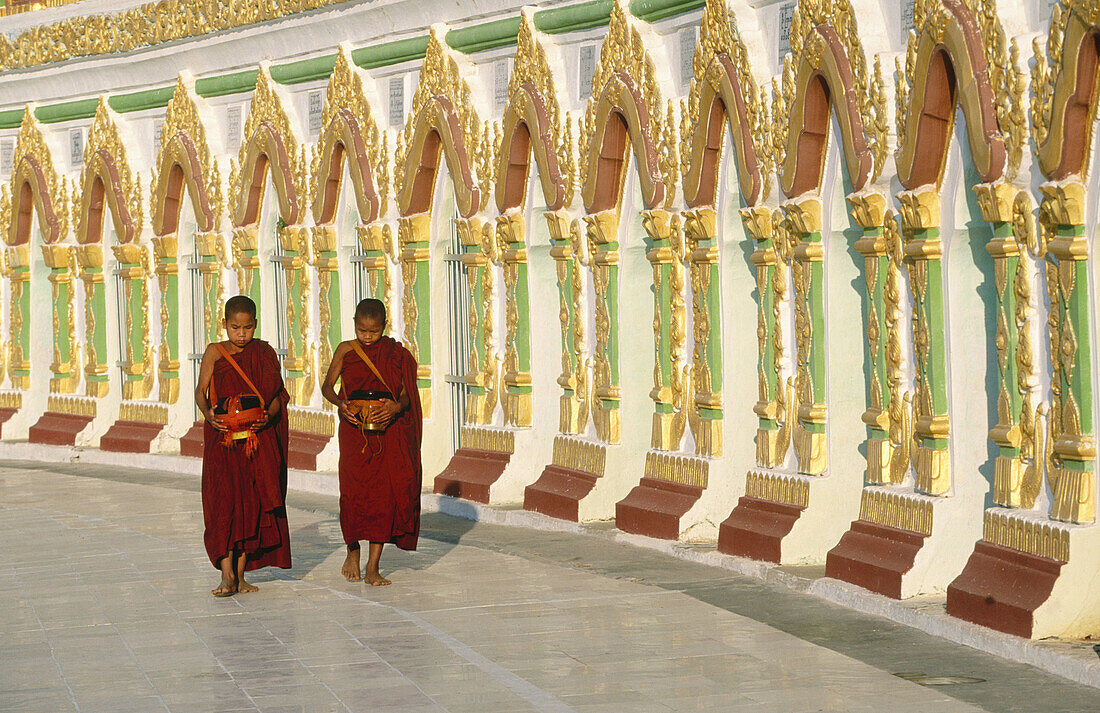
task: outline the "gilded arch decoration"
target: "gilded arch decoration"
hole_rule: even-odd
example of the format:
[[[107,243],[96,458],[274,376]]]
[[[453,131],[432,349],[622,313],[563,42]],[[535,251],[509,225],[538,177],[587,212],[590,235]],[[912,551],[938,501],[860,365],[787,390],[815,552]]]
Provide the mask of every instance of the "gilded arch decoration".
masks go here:
[[[522,10],[515,57],[502,122],[501,147],[496,156],[495,198],[499,213],[496,228],[496,260],[501,263],[505,290],[505,330],[501,400],[505,425],[530,426],[532,415],[530,320],[525,209],[532,157],[536,165],[546,208],[544,216],[551,228],[552,254],[557,267],[562,335],[562,372],[557,382],[562,385],[561,412],[576,412],[581,403],[577,396],[578,385],[585,383],[576,366],[583,360],[574,349],[575,341],[570,336],[577,327],[574,317],[579,311],[580,290],[573,292],[573,274],[581,268],[569,245],[568,236],[557,238],[563,228],[568,234],[571,219],[565,209],[572,203],[575,189],[575,167],[572,117],[562,111],[547,51],[536,33],[531,9]]]
[[[28,105],[24,110],[13,158],[13,170],[9,185],[4,186],[4,238],[9,247],[4,273],[9,277],[11,284],[9,335],[5,358],[13,387],[28,388],[31,374],[30,355],[30,273],[32,258],[32,227],[35,214],[45,244],[41,246],[52,288],[53,352],[51,392],[70,393],[79,381],[79,348],[76,341],[73,287],[75,269],[72,246],[58,244],[67,237],[69,230],[69,196],[64,178],[58,175],[54,167],[50,148],[40,124],[34,116],[34,105]]]
[[[143,196],[140,183],[130,166],[118,116],[108,106],[105,97],[101,97],[86,141],[80,181],[81,205],[76,217],[76,255],[85,289],[86,360],[85,373],[86,394],[92,397],[105,397],[109,390],[107,307],[104,266],[103,209],[108,206],[118,243],[109,246],[115,255],[123,282],[119,306],[125,313],[123,368],[123,399],[147,397],[152,384],[152,351],[149,344],[148,296],[146,278],[151,271],[148,251],[138,241],[144,225]]]
[[[275,192],[280,220],[277,237],[281,254],[279,260],[285,280],[285,314],[274,314],[271,319],[285,319],[287,328],[284,363],[287,373],[287,387],[293,405],[306,405],[312,396],[314,384],[314,349],[309,340],[309,313],[310,277],[306,267],[311,257],[309,230],[301,225],[307,214],[309,164],[305,147],[300,145],[269,71],[268,62],[263,62],[260,67],[237,158],[231,161],[229,213],[233,227],[232,250],[240,291],[260,305],[260,237],[258,233],[266,182],[269,177]]]
[[[759,246],[752,259],[758,268],[760,399],[754,410],[761,421],[757,436],[759,466],[774,467],[785,463],[788,444],[793,440],[799,473],[821,475],[827,467],[827,420],[825,354],[825,275],[821,191],[832,117],[836,118],[840,153],[850,186],[859,203],[879,197],[872,189],[884,166],[888,148],[888,119],[880,64],[870,73],[850,0],[807,0],[796,6],[790,29],[790,53],[784,57],[781,85],[773,88],[773,118],[772,151],[779,175],[779,189],[789,200],[770,219],[765,210],[743,210],[747,227]],[[784,299],[789,299],[794,316],[793,344],[784,344],[779,315]],[[874,224],[862,226],[866,232],[881,233],[881,209]],[[874,290],[881,290],[881,281],[872,281],[865,296],[869,304]],[[791,351],[793,375],[786,375],[786,351]],[[856,208],[852,216],[858,223],[867,211]]]
[[[322,129],[315,151],[311,171],[314,199],[311,206],[316,225],[330,224],[335,218],[339,195],[342,188],[342,170],[345,160],[348,166],[361,223],[369,224],[382,217],[388,195],[388,150],[386,134],[379,129],[366,95],[362,76],[351,60],[348,48],[341,46],[337,55],[335,66],[328,85],[321,120]]]
[[[886,159],[888,122],[881,71],[877,61],[873,75],[869,74],[853,8],[848,0],[802,0],[795,9],[790,28],[790,53],[784,57],[781,90],[773,92],[773,149],[782,192],[790,199],[818,188],[823,174],[830,110],[835,114],[839,127],[844,160],[853,192],[859,192],[878,178]]]
[[[770,121],[764,92],[759,88],[752,74],[748,53],[734,19],[723,0],[710,0],[704,10],[693,61],[693,75],[687,103],[682,106],[680,133],[680,163],[685,203],[691,208],[714,204],[721,149],[726,124],[734,141],[734,156],[739,184],[746,204],[753,205],[770,193],[772,167],[769,139]]]
[[[508,100],[502,118],[502,149],[497,157],[495,194],[498,210],[502,213],[522,205],[525,200],[530,160],[533,155],[537,168],[548,211],[556,211],[569,206],[572,202],[575,178],[572,133],[572,117],[562,111],[546,49],[538,39],[531,12],[525,9],[522,13],[512,74],[509,79]]]
[[[300,147],[269,71],[267,63],[262,63],[260,69],[244,129],[244,138],[239,149],[237,158],[231,161],[230,196],[230,217],[235,228],[257,224],[262,206],[265,174],[269,171],[274,186],[281,218],[289,226],[298,225],[304,215],[307,198],[305,149]]]
[[[76,241],[81,246],[102,245],[102,213],[104,205],[108,206],[119,244],[126,245],[133,243],[141,235],[144,218],[142,192],[139,180],[131,170],[124,142],[120,132],[118,115],[108,107],[105,97],[101,97],[87,137],[79,185],[81,192],[81,204],[76,216]]]
[[[621,0],[617,0],[612,8],[608,30],[593,77],[591,94],[579,132],[579,182],[586,212],[593,214],[618,207],[625,176],[623,165],[628,151],[633,151],[638,167],[643,200],[647,209],[668,208],[673,200],[678,168],[673,106],[671,100],[664,104],[653,59],[645,49],[640,32],[633,25]]]
[[[406,123],[397,143],[394,180],[399,213],[404,216],[430,212],[440,152],[444,156],[453,181],[457,207],[462,218],[469,218],[484,207],[488,195],[487,186],[491,185],[492,161],[485,162],[485,157],[491,157],[494,148],[488,124],[480,119],[469,87],[455,57],[445,49],[440,28],[433,27]]]
[[[1097,107],[1097,83],[1100,48],[1100,4],[1093,0],[1067,0],[1054,3],[1046,47],[1044,52],[1037,37],[1033,44],[1034,60],[1032,71],[1031,131],[1039,167],[1045,177],[1053,181],[1060,181],[1074,174],[1084,177],[1088,171],[1093,128]]]
[[[916,31],[909,36],[904,71],[896,72],[897,140],[896,164],[899,180],[908,191],[927,185],[941,186],[956,104],[962,107],[966,121],[968,146],[976,169],[983,183],[993,183],[1006,175],[1013,179],[1021,161],[1025,138],[1026,111],[1023,103],[1024,81],[1017,69],[1018,50],[1014,40],[1009,50],[996,10],[995,0],[916,0],[913,13]]]
[[[496,242],[493,226],[477,215],[486,206],[493,183],[496,154],[501,140],[500,127],[480,120],[473,96],[462,74],[470,69],[461,67],[457,58],[444,47],[445,27],[433,26],[410,111],[396,148],[394,181],[396,201],[400,216],[398,238],[404,286],[403,307],[405,342],[419,362],[418,382],[426,415],[430,413],[432,361],[429,269],[428,265],[432,205],[441,154],[451,175],[458,214],[456,225],[463,247],[472,307],[468,315],[472,333],[466,416],[471,424],[488,423],[497,401],[497,358],[491,351],[493,324],[489,307],[493,300],[493,276],[488,264],[496,254]]]
[[[684,214],[685,259],[689,259],[694,333],[690,384],[672,382],[673,394],[690,386],[692,397],[690,424],[699,455],[719,456],[722,449],[722,373],[719,257],[717,245],[717,207],[718,175],[727,125],[734,142],[733,158],[743,201],[751,207],[770,193],[772,172],[769,116],[764,92],[759,89],[751,72],[748,53],[724,0],[711,0],[705,8],[693,59],[693,76],[687,102],[681,107],[680,162],[685,202],[689,208]]]
[[[590,410],[598,439],[606,443],[619,443],[621,431],[618,343],[620,330],[617,289],[619,253],[619,223],[628,156],[633,153],[637,164],[643,204],[643,225],[655,245],[648,255],[654,270],[654,386],[653,447],[676,451],[682,439],[687,414],[684,401],[683,373],[680,363],[683,338],[683,230],[680,216],[670,211],[678,175],[677,144],[674,107],[663,100],[656,67],[625,5],[619,0],[612,7],[608,29],[592,81],[592,90],[579,131],[579,172],[595,300],[595,340],[592,357],[592,405]]]
[[[178,79],[172,98],[167,107],[156,160],[157,171],[154,177],[151,199],[153,233],[158,236],[173,234],[177,230],[184,185],[190,198],[200,232],[210,232],[217,229],[223,208],[222,182],[217,161],[214,157],[200,113],[199,104],[200,100],[194,89],[193,82],[182,75]]]
[[[205,342],[217,341],[219,337],[216,315],[221,301],[221,283],[219,269],[224,263],[218,231],[224,216],[224,193],[219,166],[208,138],[202,115],[201,99],[196,95],[191,77],[181,74],[167,108],[156,160],[151,199],[153,237],[152,241],[156,262],[155,272],[161,296],[161,340],[158,348],[159,398],[163,403],[176,403],[179,396],[180,380],[179,317],[179,219],[186,193],[191,203],[197,224],[194,238],[201,263],[203,325],[192,325],[192,329],[201,329]]]
[[[1088,201],[1085,180],[1090,170],[1090,151],[1097,104],[1098,65],[1100,61],[1100,8],[1093,0],[1067,0],[1054,5],[1045,54],[1038,40],[1034,41],[1035,61],[1032,72],[1031,130],[1036,146],[1036,164],[1048,182],[1041,184],[1037,226],[1031,217],[1030,199],[1013,212],[1019,242],[1041,261],[1050,306],[1046,321],[1051,358],[1048,415],[1044,426],[1041,416],[1042,404],[1033,416],[1027,401],[1021,414],[1021,450],[1026,466],[1014,490],[1007,490],[1007,505],[1031,508],[1046,485],[1051,495],[1048,516],[1055,520],[1084,523],[1096,521],[1095,431],[1092,394],[1095,365],[1092,354],[1096,342],[1088,307],[1095,295],[1088,286],[1091,246],[1085,221]],[[1006,536],[1003,528],[995,533]]]
[[[314,150],[312,166],[313,255],[318,274],[320,350],[319,363],[327,364],[340,338],[340,287],[337,255],[338,237],[334,226],[344,179],[344,166],[346,162],[359,219],[356,233],[367,258],[361,267],[367,271],[370,294],[390,306],[391,281],[388,261],[394,257],[392,228],[379,220],[386,212],[389,188],[389,152],[387,134],[379,129],[366,94],[363,77],[352,61],[347,47],[341,45],[327,90],[321,118],[321,134]]]

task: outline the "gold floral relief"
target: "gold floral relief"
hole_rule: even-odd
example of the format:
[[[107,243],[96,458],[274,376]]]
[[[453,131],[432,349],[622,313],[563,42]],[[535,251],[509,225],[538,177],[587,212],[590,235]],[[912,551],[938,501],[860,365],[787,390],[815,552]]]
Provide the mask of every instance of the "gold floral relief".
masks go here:
[[[267,0],[257,3],[238,3],[227,0],[158,0],[119,13],[76,17],[30,28],[13,38],[0,37],[0,68],[9,69],[30,67],[79,57],[128,52],[137,48],[193,37],[266,21],[346,1],[342,0]]]

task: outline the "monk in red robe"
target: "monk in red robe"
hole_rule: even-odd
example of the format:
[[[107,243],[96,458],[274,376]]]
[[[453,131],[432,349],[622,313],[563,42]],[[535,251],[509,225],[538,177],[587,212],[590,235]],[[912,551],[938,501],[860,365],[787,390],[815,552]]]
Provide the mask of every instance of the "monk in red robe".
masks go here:
[[[202,359],[195,400],[205,419],[202,491],[206,550],[214,567],[221,570],[221,582],[211,593],[218,597],[257,591],[257,587],[245,581],[245,572],[269,566],[291,568],[290,539],[285,507],[288,434],[284,408],[289,399],[284,387],[278,357],[268,343],[254,338],[256,326],[256,305],[249,297],[236,296],[226,302],[224,326],[229,340],[209,345]],[[232,423],[232,418],[215,400],[247,397],[257,408],[258,420],[246,426]]]
[[[416,549],[420,522],[422,409],[416,384],[417,363],[411,353],[391,337],[385,336],[386,311],[382,301],[367,298],[358,304],[354,319],[356,339],[341,343],[335,351],[321,393],[340,410],[339,447],[340,524],[348,552],[341,573],[350,581],[360,580],[360,540],[369,542],[368,562],[361,578],[375,587],[392,583],[379,573],[379,561],[385,543],[392,543],[404,550]],[[360,403],[359,399],[371,400],[370,422],[385,426],[384,430],[370,430],[363,427],[366,416],[354,413],[348,403]],[[334,390],[337,379],[342,382],[339,394]]]

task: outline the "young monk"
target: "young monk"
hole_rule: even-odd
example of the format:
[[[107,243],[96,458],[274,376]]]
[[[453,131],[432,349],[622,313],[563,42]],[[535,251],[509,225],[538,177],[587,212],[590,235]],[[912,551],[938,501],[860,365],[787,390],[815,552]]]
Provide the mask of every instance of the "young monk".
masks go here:
[[[254,338],[256,326],[256,305],[249,297],[236,295],[225,303],[224,325],[229,340],[208,345],[202,360],[195,400],[205,419],[203,468],[201,488],[205,527],[204,542],[212,564],[221,571],[221,583],[210,592],[218,598],[257,591],[257,587],[245,581],[245,572],[268,566],[291,567],[290,540],[285,508],[286,483],[287,423],[282,411],[289,399],[282,380],[279,361],[273,349],[265,342]],[[230,429],[226,414],[215,413],[219,399],[241,396],[253,397],[257,391],[265,406],[259,419],[249,427],[255,438],[225,439]],[[247,432],[235,431],[228,435],[244,436]]]
[[[417,364],[411,353],[398,342],[384,334],[387,322],[385,306],[377,299],[365,299],[357,305],[354,317],[356,339],[341,343],[336,349],[322,388],[323,396],[338,407],[340,417],[339,446],[340,525],[348,550],[341,574],[350,581],[364,580],[373,586],[390,585],[390,581],[379,574],[379,561],[385,543],[392,543],[404,550],[416,550],[420,519],[422,410],[416,385]],[[348,401],[365,391],[388,392],[391,398],[377,400],[372,421],[389,424],[384,431],[362,431],[356,417],[349,408]],[[360,540],[370,542],[365,573],[360,573]],[[342,381],[340,392],[334,391],[337,379]],[[374,373],[367,361],[371,362],[378,373]]]

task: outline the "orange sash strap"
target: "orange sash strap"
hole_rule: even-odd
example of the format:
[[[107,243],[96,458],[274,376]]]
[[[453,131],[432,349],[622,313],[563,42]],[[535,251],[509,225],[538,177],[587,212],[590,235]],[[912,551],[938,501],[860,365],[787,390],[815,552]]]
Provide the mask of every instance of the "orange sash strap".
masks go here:
[[[352,340],[351,343],[354,350],[361,359],[381,382],[386,389],[391,395],[396,396],[396,395],[388,385],[372,361],[362,349],[358,341],[359,340]]]
[[[229,448],[238,440],[245,440],[245,454],[250,457],[255,452],[258,442],[255,432],[250,429],[246,431],[226,431],[222,444]],[[213,344],[221,354],[237,372],[260,402],[260,409],[266,412],[266,402],[258,389],[232,356],[219,341]],[[212,378],[209,387],[211,406],[215,405],[218,399]]]
[[[351,341],[351,346],[359,357],[368,367],[381,382],[385,388],[391,395],[391,397],[396,396],[372,361],[362,349],[357,339]],[[369,428],[365,419],[359,425],[359,429],[364,438],[364,445],[361,452],[365,453],[369,445],[369,441],[367,436]],[[378,455],[372,451],[372,455]]]

